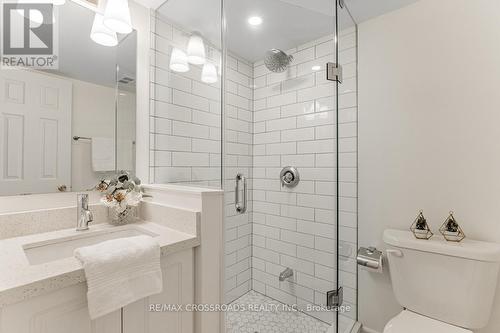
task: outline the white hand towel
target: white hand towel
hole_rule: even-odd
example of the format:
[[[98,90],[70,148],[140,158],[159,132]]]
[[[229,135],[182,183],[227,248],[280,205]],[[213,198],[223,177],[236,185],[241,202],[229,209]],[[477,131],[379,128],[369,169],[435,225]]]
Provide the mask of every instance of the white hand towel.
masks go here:
[[[115,143],[113,138],[99,137],[92,137],[91,141],[92,159],[92,167],[95,172],[115,171]]]
[[[84,269],[88,287],[87,294],[89,313],[92,320],[112,312],[138,300],[162,292],[162,276],[160,262],[160,248],[156,240],[149,236],[137,236],[106,241],[95,245],[79,248],[74,251],[74,255],[82,264]]]

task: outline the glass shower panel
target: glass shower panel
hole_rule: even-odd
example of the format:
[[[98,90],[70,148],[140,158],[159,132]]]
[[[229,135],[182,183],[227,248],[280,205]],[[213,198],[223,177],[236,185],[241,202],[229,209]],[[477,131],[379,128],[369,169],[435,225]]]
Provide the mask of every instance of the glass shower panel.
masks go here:
[[[357,245],[357,27],[347,8],[338,6],[338,61],[342,69],[342,79],[338,86],[338,190],[339,195],[338,216],[339,265],[338,270],[339,282],[343,289],[343,305],[339,312],[339,332],[350,332],[357,320],[357,267],[356,263]]]
[[[227,332],[278,332],[285,328],[291,332],[326,332],[333,326],[336,330],[337,312],[327,308],[327,294],[338,290],[337,209],[337,143],[337,83],[326,79],[326,64],[337,62],[336,31],[336,0],[318,6],[307,1],[279,0],[225,0],[226,45],[224,119],[224,186],[226,202],[225,221],[225,241],[226,265],[225,276],[226,302],[241,305],[259,304],[267,307],[273,304],[282,310],[277,314],[264,311],[228,313],[226,317]],[[294,167],[298,174],[282,172],[284,167]],[[282,177],[289,183],[299,180],[295,187],[283,184]],[[245,180],[247,195],[244,201]]]
[[[221,136],[222,126],[221,97],[222,93],[221,66],[221,37],[222,7],[221,0],[169,0],[152,13],[152,27],[150,119],[150,183],[176,183],[190,185],[221,188],[222,174],[222,141]]]

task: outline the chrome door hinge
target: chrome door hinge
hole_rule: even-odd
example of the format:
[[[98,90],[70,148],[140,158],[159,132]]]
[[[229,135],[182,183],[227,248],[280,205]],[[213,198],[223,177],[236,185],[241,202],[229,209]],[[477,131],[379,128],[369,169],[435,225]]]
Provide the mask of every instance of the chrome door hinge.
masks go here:
[[[340,287],[336,290],[332,290],[327,292],[327,303],[326,303],[328,308],[336,308],[340,307],[343,303],[343,289],[344,288]]]
[[[336,63],[328,62],[326,66],[327,72],[327,80],[334,81],[338,81],[336,82],[342,83],[342,78],[343,80],[342,73],[342,66]]]

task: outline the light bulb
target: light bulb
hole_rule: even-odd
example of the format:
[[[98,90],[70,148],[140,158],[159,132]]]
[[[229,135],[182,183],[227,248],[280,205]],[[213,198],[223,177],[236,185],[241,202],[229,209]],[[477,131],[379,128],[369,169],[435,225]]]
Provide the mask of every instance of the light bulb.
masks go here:
[[[118,33],[128,34],[132,31],[131,16],[129,8],[128,0],[108,0],[105,7],[104,16],[104,25],[110,29]]]
[[[214,64],[210,63],[206,63],[203,67],[202,71],[202,75],[201,78],[202,82],[212,84],[212,83],[216,83],[218,81],[217,70]]]
[[[193,34],[190,38],[188,43],[187,54],[189,63],[195,64],[198,65],[204,64],[206,60],[205,57],[205,48],[203,40],[201,36],[197,34]]]
[[[169,66],[172,71],[179,72],[185,72],[189,71],[189,67],[188,60],[186,53],[179,49],[175,48],[172,51],[170,60],[170,64]]]
[[[262,24],[263,21],[261,17],[257,16],[253,16],[253,17],[248,18],[248,23],[253,26],[257,26]]]
[[[90,36],[92,40],[98,44],[105,46],[116,46],[118,43],[118,41],[116,33],[108,28],[102,23],[104,18],[102,14],[96,12],[94,19],[92,27]]]

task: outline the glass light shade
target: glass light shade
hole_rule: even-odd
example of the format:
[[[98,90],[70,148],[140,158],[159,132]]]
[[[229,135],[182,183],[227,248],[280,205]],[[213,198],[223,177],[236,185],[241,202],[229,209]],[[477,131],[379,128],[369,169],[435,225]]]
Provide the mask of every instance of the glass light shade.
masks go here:
[[[104,16],[104,25],[110,29],[118,33],[128,34],[132,31],[131,16],[129,8],[128,0],[108,0],[105,7]]]
[[[92,40],[98,44],[105,46],[116,46],[118,43],[118,41],[116,33],[108,28],[102,23],[104,18],[102,14],[96,12],[94,19],[92,27],[90,36]]]
[[[207,63],[203,66],[201,80],[203,82],[211,84],[212,83],[216,83],[218,80],[217,70],[214,64],[210,63]]]
[[[186,53],[179,49],[175,48],[172,51],[170,60],[170,64],[169,66],[172,71],[179,72],[185,72],[189,71],[189,67],[188,60]]]
[[[189,63],[195,64],[198,65],[204,64],[206,60],[205,53],[205,48],[204,43],[202,37],[196,34],[193,34],[190,38],[188,43],[187,54]]]

